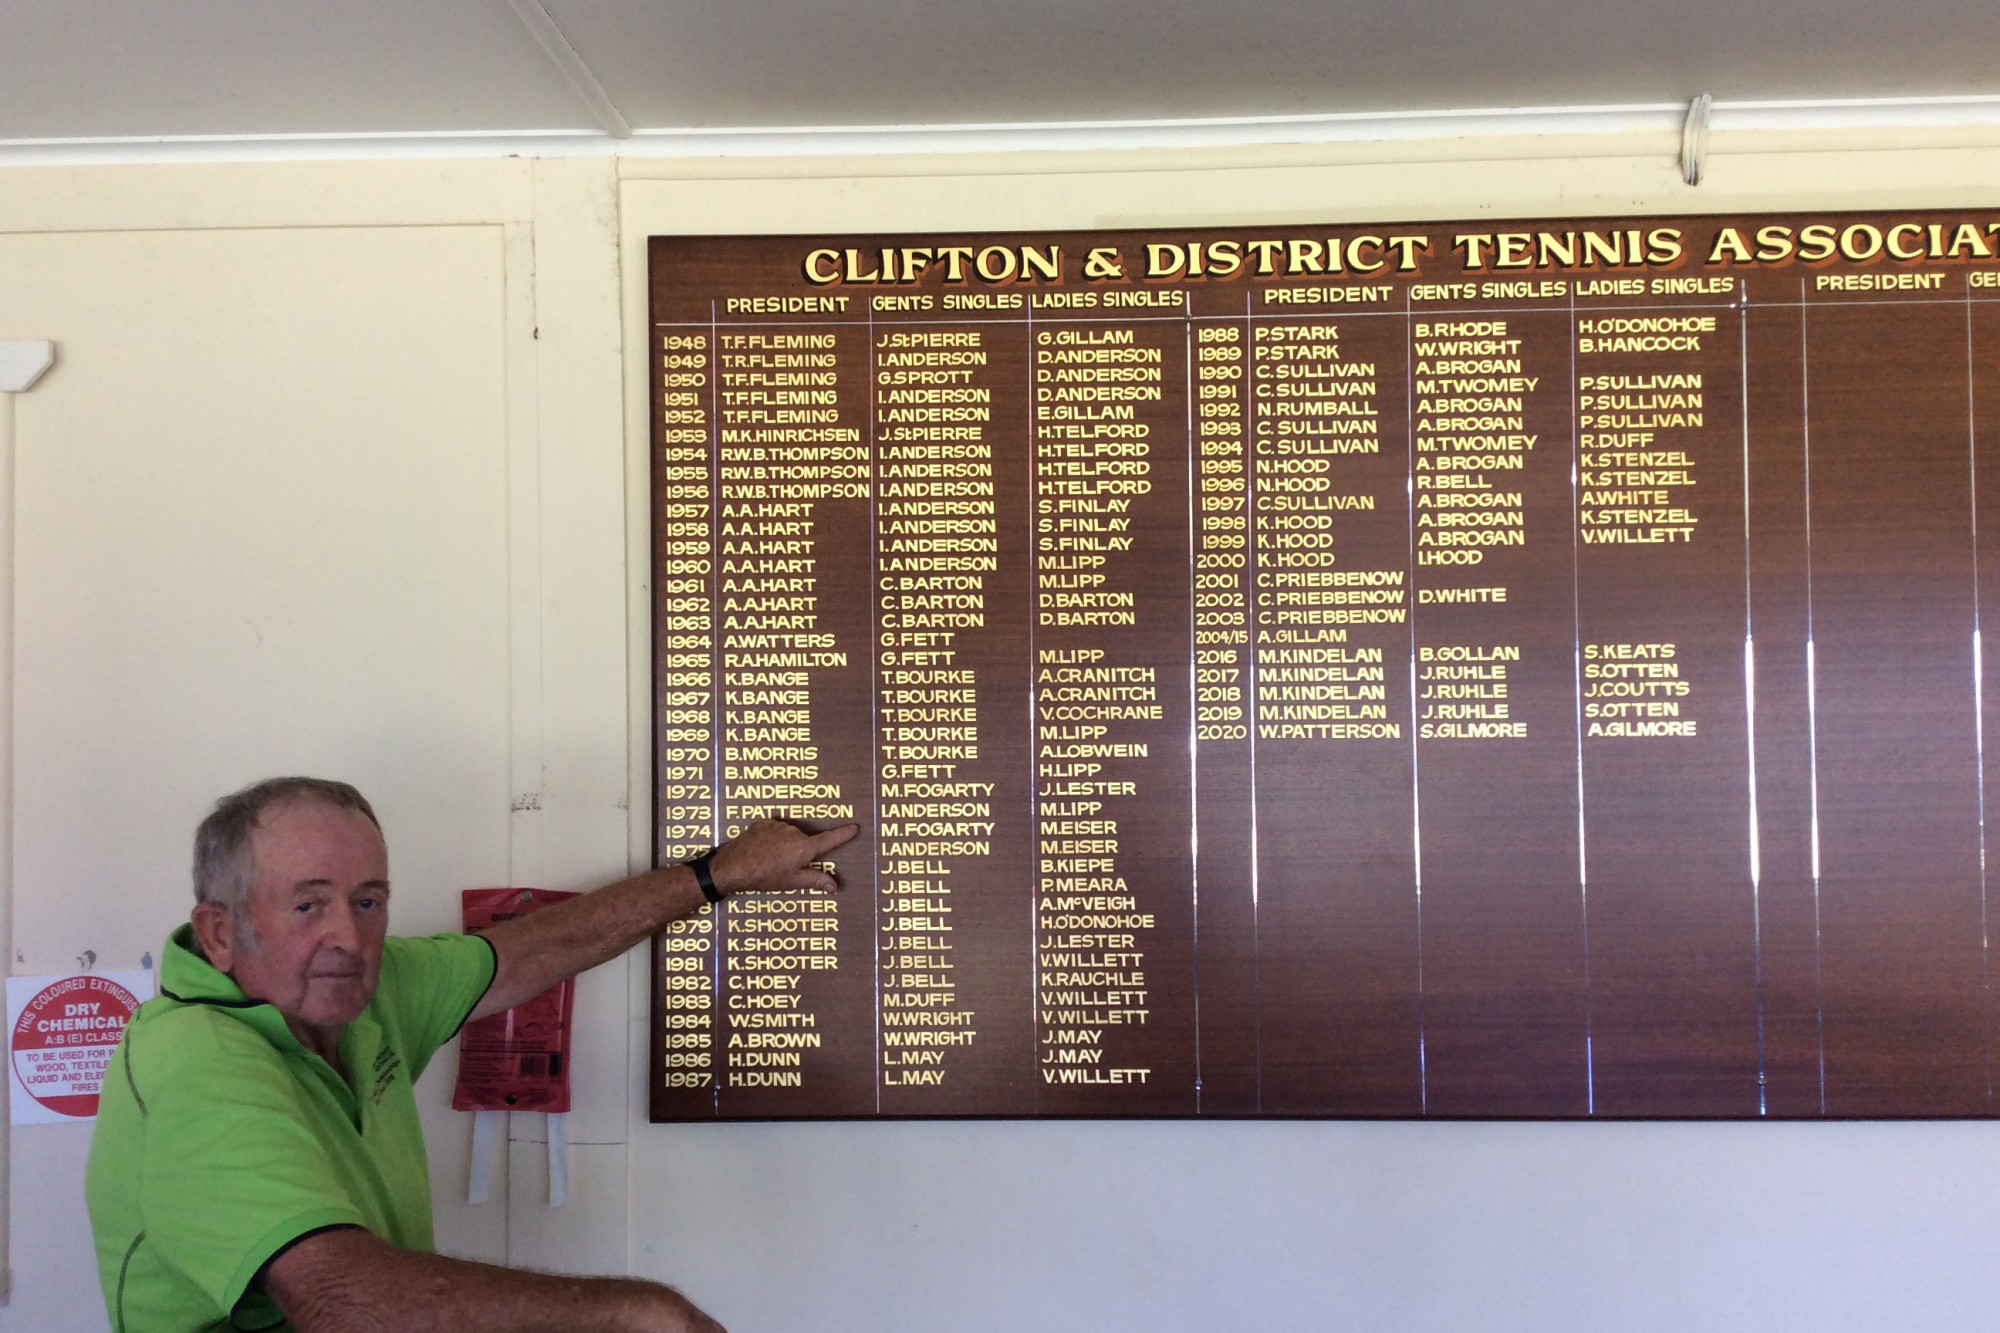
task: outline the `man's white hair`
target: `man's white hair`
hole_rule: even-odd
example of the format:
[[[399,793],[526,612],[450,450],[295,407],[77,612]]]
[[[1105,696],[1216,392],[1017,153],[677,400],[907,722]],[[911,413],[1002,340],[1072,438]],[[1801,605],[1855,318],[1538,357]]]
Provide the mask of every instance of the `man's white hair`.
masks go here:
[[[264,815],[276,807],[309,800],[362,814],[380,830],[380,823],[366,798],[352,785],[334,780],[297,776],[266,779],[221,798],[195,831],[193,859],[193,885],[197,903],[217,903],[230,909],[241,937],[239,947],[255,952],[257,940],[250,912],[250,896],[258,874],[252,838]]]

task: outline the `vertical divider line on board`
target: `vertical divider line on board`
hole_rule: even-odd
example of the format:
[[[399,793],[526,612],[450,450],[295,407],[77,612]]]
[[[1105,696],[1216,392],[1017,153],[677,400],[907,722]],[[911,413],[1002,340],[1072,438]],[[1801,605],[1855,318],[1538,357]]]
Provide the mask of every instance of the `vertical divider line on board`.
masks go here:
[[[1972,652],[1975,753],[1978,801],[1981,973],[1982,1025],[1986,1102],[1989,1113],[1994,1109],[1987,876],[1986,809],[1983,720],[1983,653],[1979,547],[1976,388],[1971,291],[1969,279],[1964,291],[1967,411],[1967,453],[1969,488],[1969,514],[1972,543]]]
[[[1583,961],[1586,1103],[1588,1115],[1595,1115],[1594,1024],[1590,944],[1584,773],[1580,609],[1581,542],[1579,521],[1578,454],[1579,437],[1577,367],[1577,325],[1574,287],[1568,297],[1569,402],[1571,411],[1569,516],[1572,530],[1572,629],[1573,717],[1575,732],[1579,897]]]
[[[719,404],[721,357],[717,301],[710,298],[709,353],[714,370],[710,384],[711,476],[708,518],[710,534],[710,626],[719,625],[713,609],[721,605],[722,574],[721,503],[723,492],[720,477],[721,422]],[[716,667],[727,662],[714,635],[710,639],[711,721],[709,767],[711,775],[711,846],[720,844],[723,811],[722,752],[724,691],[715,688]],[[711,1051],[721,1055],[723,1051],[713,1044],[725,1019],[723,986],[724,914],[718,904],[705,907],[711,918],[710,949],[713,1003],[710,1012]],[[723,1080],[719,1072],[711,1076],[711,1102],[718,1116]],[[656,823],[660,804],[656,791],[654,803]]]
[[[1033,303],[1029,300],[1026,311],[1024,365],[1025,398],[1028,403],[1024,457],[1026,496],[1024,523],[1025,559],[1029,573],[1024,586],[1024,614],[1027,626],[1026,673],[1028,748],[1031,760],[1038,756],[1036,576],[1038,547],[1035,532],[1038,489],[1037,464],[1039,433],[1034,383],[1036,355],[1033,322]],[[1040,1035],[1038,999],[1040,976],[1038,926],[1039,856],[1031,861],[1030,891],[1027,897],[1029,936],[1027,963],[1030,1045],[1027,1075],[1036,1091],[1035,1110],[1040,1112],[1041,1086],[1032,1063]],[[1039,779],[1026,784],[1027,828],[1039,830],[1037,795]],[[1039,850],[1039,840],[1031,840],[1030,847]]]
[[[1815,997],[1817,1036],[1819,1110],[1822,1117],[1826,1112],[1825,1019],[1822,932],[1820,901],[1821,865],[1819,805],[1816,664],[1813,606],[1811,417],[1810,410],[1809,309],[1804,278],[1800,278],[1801,417],[1807,613],[1806,658],[1809,772],[1809,819],[1813,914]]]
[[[1203,1094],[1201,1024],[1200,848],[1199,715],[1198,703],[1191,705],[1188,720],[1190,819],[1189,841],[1192,951],[1195,1114],[1201,1115]],[[1190,569],[1187,667],[1189,700],[1199,700],[1197,654],[1194,649],[1196,616],[1195,579],[1198,519],[1197,500],[1193,326],[1191,304],[1183,291],[1184,383],[1186,418],[1186,494],[1187,556]]]
[[[1259,696],[1258,648],[1255,640],[1246,635],[1246,734],[1249,744],[1250,856],[1252,916],[1253,1006],[1255,1042],[1254,1061],[1257,1111],[1263,1111],[1262,1015],[1261,850],[1257,772]],[[1246,567],[1249,577],[1250,623],[1255,624],[1256,587],[1259,564],[1254,523],[1258,496],[1258,484],[1255,464],[1256,428],[1255,316],[1251,293],[1246,291],[1244,301],[1245,386],[1241,413],[1245,420],[1246,507],[1245,511]]]
[[[1415,899],[1418,1060],[1420,1112],[1428,1114],[1425,971],[1424,964],[1421,790],[1419,762],[1416,621],[1418,610],[1413,605],[1409,618],[1408,668],[1410,712],[1411,792],[1413,855],[1413,884]],[[1415,470],[1414,355],[1411,290],[1405,284],[1403,309],[1406,401],[1406,551],[1412,589],[1416,582],[1414,474]]]
[[[1744,541],[1744,674],[1746,720],[1746,760],[1748,799],[1748,859],[1752,902],[1753,962],[1755,980],[1758,1116],[1768,1114],[1761,904],[1761,839],[1757,794],[1756,717],[1755,707],[1756,689],[1750,524],[1750,446],[1748,398],[1747,323],[1748,286],[1746,278],[1739,302],[1739,378]]]
[[[871,878],[872,1034],[871,1065],[875,1111],[880,1115],[885,1078],[883,1025],[882,892],[882,784],[880,668],[873,623],[864,655],[868,670],[870,709],[870,790],[872,827]],[[867,400],[868,432],[866,453],[868,461],[868,598],[879,610],[880,558],[879,552],[881,467],[878,451],[879,430],[876,419],[876,343],[872,302],[869,303],[864,352],[868,363],[864,383]]]

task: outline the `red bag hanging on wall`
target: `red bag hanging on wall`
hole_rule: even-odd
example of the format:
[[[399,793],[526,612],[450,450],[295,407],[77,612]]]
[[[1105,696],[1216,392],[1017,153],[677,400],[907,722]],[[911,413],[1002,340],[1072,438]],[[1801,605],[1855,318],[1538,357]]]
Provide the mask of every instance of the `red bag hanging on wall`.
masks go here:
[[[457,1080],[451,1105],[461,1111],[511,1110],[564,1113],[570,1110],[569,1057],[574,991],[574,980],[566,980],[514,1008],[469,1023],[462,1029]],[[462,891],[463,926],[469,932],[519,917],[577,895],[567,891],[511,888]]]

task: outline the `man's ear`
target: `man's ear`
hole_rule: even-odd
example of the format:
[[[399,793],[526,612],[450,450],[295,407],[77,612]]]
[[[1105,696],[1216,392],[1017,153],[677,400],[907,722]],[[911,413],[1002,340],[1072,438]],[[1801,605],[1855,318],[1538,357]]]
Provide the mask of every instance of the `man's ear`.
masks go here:
[[[196,938],[211,965],[224,974],[231,973],[236,949],[237,923],[233,912],[224,904],[213,902],[202,902],[195,905],[191,914],[191,922]]]

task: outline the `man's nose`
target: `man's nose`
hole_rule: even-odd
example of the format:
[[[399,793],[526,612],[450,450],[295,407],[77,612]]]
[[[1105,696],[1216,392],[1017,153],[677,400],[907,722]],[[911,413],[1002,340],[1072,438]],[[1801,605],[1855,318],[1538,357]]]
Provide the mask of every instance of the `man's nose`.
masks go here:
[[[339,949],[351,953],[358,953],[360,942],[360,925],[350,904],[338,900],[322,918],[321,946]]]

